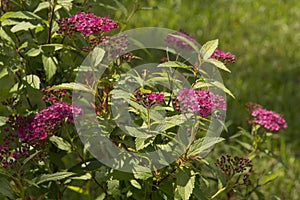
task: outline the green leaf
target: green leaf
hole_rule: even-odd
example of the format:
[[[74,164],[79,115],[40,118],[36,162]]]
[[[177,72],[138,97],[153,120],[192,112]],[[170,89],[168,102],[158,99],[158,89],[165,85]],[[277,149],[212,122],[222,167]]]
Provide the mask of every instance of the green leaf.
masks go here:
[[[133,170],[133,174],[136,179],[147,180],[149,178],[153,177],[151,170],[147,167],[141,166],[137,165],[139,166],[135,166]]]
[[[0,126],[1,126],[5,125],[8,118],[9,117],[1,116],[0,117]]]
[[[94,49],[90,55],[91,63],[92,66],[90,67],[97,67],[101,62],[105,54],[105,51],[101,48],[98,47],[94,48]]]
[[[200,55],[202,59],[206,59],[210,58],[210,57],[216,49],[218,45],[218,39],[210,41],[209,41],[204,44],[201,48],[200,51]]]
[[[57,68],[57,64],[58,62],[56,58],[57,57],[48,57],[43,55],[42,58],[43,63],[46,74],[46,78],[48,82],[52,77],[53,77],[56,72]]]
[[[38,7],[32,12],[35,13],[36,13],[44,9],[48,9],[49,7],[49,2],[42,2],[40,3],[39,3]]]
[[[213,59],[205,59],[204,62],[210,63],[217,67],[218,68],[222,70],[226,71],[230,73],[231,71],[227,68],[223,62]]]
[[[7,17],[6,18],[20,19],[25,20],[35,20],[37,19],[42,20],[39,16],[31,12],[27,11],[18,11],[16,12],[15,12],[11,14]]]
[[[196,83],[193,87],[194,88],[198,88],[205,87],[203,86],[209,87],[213,86],[218,88],[222,90],[233,98],[235,99],[235,97],[229,89],[224,86],[225,85],[217,81],[212,81],[210,82],[204,82],[206,83],[200,82]]]
[[[70,172],[55,172],[57,173],[49,174],[44,174],[39,177],[34,179],[34,181],[36,184],[40,184],[46,182],[52,181],[56,181],[64,179],[71,176],[75,174],[76,173]]]
[[[1,185],[0,190],[0,194],[4,195],[4,196],[9,198],[10,199],[14,199],[17,197],[15,197],[13,192],[12,189],[11,187],[10,189],[10,184],[8,180],[6,178],[2,177],[0,177],[0,181]]]
[[[59,85],[54,86],[50,88],[51,90],[58,89],[65,89],[76,90],[83,91],[93,94],[95,94],[95,91],[91,88],[87,86],[80,83],[77,83],[73,82],[71,83],[63,83]]]
[[[87,173],[81,176],[75,177],[71,177],[71,179],[76,180],[90,180],[92,177],[93,176],[89,173]]]
[[[40,153],[40,151],[36,151],[36,152],[32,154],[28,157],[22,162],[23,166],[25,165],[39,153]]]
[[[6,69],[5,67],[1,69],[0,72],[0,79],[5,76],[8,75],[7,67]]]
[[[108,192],[111,194],[115,195],[113,196],[118,196],[120,194],[119,185],[119,180],[108,180],[107,183]]]
[[[194,143],[190,146],[188,154],[190,156],[197,156],[202,152],[216,144],[221,142],[225,140],[224,138],[218,137],[206,137],[205,139],[205,143],[202,142],[204,142],[203,138],[198,139],[194,141]]]
[[[96,200],[104,200],[106,196],[106,195],[107,194],[103,193],[97,197]]]
[[[84,189],[81,187],[69,185],[65,187],[67,187],[67,188],[80,194],[85,195],[89,195],[89,190],[88,189]]]
[[[189,169],[183,168],[179,168],[179,169],[175,176],[176,176],[177,190],[180,196],[183,200],[188,200],[190,197],[193,191],[195,183],[195,177]]]
[[[70,152],[72,148],[70,144],[67,141],[60,137],[54,135],[50,137],[49,140],[58,148],[65,151]]]
[[[23,78],[23,80],[27,82],[31,87],[36,89],[40,89],[40,80],[38,76],[31,74],[32,75],[28,75]]]
[[[57,1],[58,5],[61,5],[62,7],[63,8],[67,11],[69,12],[72,8],[72,4],[73,0],[59,0]]]
[[[139,151],[140,150],[145,148],[151,144],[152,144],[152,143],[154,139],[154,137],[150,138],[143,138],[137,137],[135,140],[136,149]]]
[[[264,185],[276,179],[280,174],[281,173],[276,172],[278,173],[274,173],[262,176],[260,179],[260,184],[263,185]]]
[[[12,37],[8,35],[5,30],[1,27],[0,28],[0,37],[8,42],[8,44],[14,44],[14,40],[11,38]],[[3,27],[3,24],[2,25]]]
[[[30,29],[34,29],[38,26],[31,24],[33,23],[22,21],[24,22],[21,22],[12,27],[11,30],[13,33],[20,31],[28,31]]]
[[[7,12],[3,14],[0,18],[0,22],[2,22],[6,19],[11,15],[15,13],[11,11],[12,12]],[[3,25],[3,24],[2,23],[2,25]]]
[[[178,68],[185,69],[189,71],[194,72],[193,67],[191,66],[186,65],[183,63],[176,61],[167,61],[169,62],[165,62],[158,65],[157,67],[165,67]]]
[[[42,51],[40,48],[36,49],[37,48],[32,48],[30,49],[26,52],[27,57],[28,56],[31,57],[35,57],[39,55]]]
[[[138,189],[142,189],[141,185],[140,185],[138,181],[137,183],[137,181],[133,179],[134,180],[130,180],[131,185]]]
[[[133,136],[133,137],[148,138],[153,136],[149,134],[148,134],[144,131],[140,131],[138,128],[129,126],[124,126],[124,129],[128,132],[126,132],[127,134]]]

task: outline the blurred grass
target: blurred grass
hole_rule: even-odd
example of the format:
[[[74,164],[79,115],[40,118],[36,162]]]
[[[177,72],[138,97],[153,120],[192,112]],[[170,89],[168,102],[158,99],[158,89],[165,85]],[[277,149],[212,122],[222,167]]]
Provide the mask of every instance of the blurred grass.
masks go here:
[[[235,127],[240,126],[245,126],[247,115],[244,108],[244,104],[249,101],[257,102],[267,108],[275,111],[284,115],[289,126],[287,130],[280,132],[288,143],[293,143],[295,147],[300,144],[299,133],[300,108],[299,104],[300,100],[299,86],[300,82],[300,53],[299,49],[300,43],[300,1],[294,0],[285,1],[281,0],[275,0],[271,1],[267,0],[216,0],[212,1],[208,0],[175,0],[159,1],[150,0],[139,2],[145,8],[153,7],[157,9],[149,10],[147,9],[138,11],[131,19],[126,29],[149,26],[154,27],[162,27],[176,30],[183,29],[188,33],[196,38],[199,43],[202,44],[209,40],[219,38],[220,42],[219,48],[225,51],[229,51],[236,55],[237,61],[235,64],[229,66],[232,72],[231,74],[224,74],[223,79],[225,83],[236,95],[236,99],[229,99],[227,116],[232,122],[231,131],[235,131]],[[129,9],[133,6],[131,1],[121,1]],[[295,149],[300,155],[300,149]],[[122,14],[118,16],[122,19]]]

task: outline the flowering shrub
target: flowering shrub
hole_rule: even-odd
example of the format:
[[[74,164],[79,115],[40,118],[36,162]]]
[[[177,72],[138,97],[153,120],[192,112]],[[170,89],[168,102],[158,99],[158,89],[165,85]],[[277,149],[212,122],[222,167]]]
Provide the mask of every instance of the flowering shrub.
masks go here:
[[[2,87],[1,106],[2,123],[0,130],[0,197],[6,199],[214,199],[246,199],[263,197],[260,188],[277,178],[276,173],[265,173],[259,162],[276,157],[270,148],[273,136],[283,128],[288,128],[284,117],[255,103],[247,104],[251,119],[248,120],[251,129],[243,128],[226,139],[218,136],[222,128],[227,129],[225,118],[226,105],[225,94],[234,96],[222,83],[207,76],[207,72],[217,75],[218,69],[230,72],[226,65],[235,62],[235,56],[218,49],[218,40],[209,41],[198,48],[195,38],[180,30],[159,38],[170,46],[154,58],[158,60],[163,57],[162,63],[148,70],[139,71],[137,67],[139,60],[147,60],[150,53],[143,45],[126,34],[110,35],[112,30],[120,27],[124,22],[119,22],[105,16],[99,16],[90,12],[80,12],[87,2],[75,4],[70,1],[47,1],[25,6],[21,3],[1,1],[5,3],[5,14],[1,16],[0,38],[1,46],[11,54],[1,52],[1,61],[0,80],[4,80],[6,84]],[[186,49],[191,56],[196,51],[196,59],[187,64],[182,57]],[[131,52],[127,52],[134,41],[141,48]],[[215,151],[207,155],[212,146],[220,142]],[[112,145],[106,149],[107,142]],[[100,70],[101,76],[96,75]],[[182,76],[176,76],[180,72]]]

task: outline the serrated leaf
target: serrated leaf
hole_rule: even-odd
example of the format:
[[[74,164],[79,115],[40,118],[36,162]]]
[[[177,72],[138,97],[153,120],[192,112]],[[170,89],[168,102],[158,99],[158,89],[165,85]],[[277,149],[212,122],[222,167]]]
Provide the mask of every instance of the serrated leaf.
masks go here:
[[[48,82],[52,77],[53,77],[56,72],[57,68],[57,64],[58,62],[56,58],[57,57],[48,57],[43,55],[42,58],[44,68],[46,73],[46,78]]]
[[[72,147],[71,146],[67,141],[60,137],[54,135],[50,137],[49,140],[58,148],[65,151],[70,152]]]
[[[210,63],[217,67],[218,68],[222,70],[226,71],[230,73],[231,71],[227,68],[223,62],[213,59],[207,59],[203,61],[209,63]]]
[[[177,190],[180,196],[183,200],[188,200],[190,197],[193,191],[195,183],[195,175],[193,175],[189,169],[184,168],[180,168],[176,174],[176,176]]]
[[[83,195],[89,195],[89,191],[86,189],[84,189],[81,187],[69,185],[68,184],[67,188],[73,191]]]
[[[214,52],[218,46],[218,39],[210,41],[209,41],[204,44],[201,48],[200,51],[200,55],[202,59],[207,59],[211,57],[211,56]]]
[[[131,185],[138,189],[142,189],[141,185],[140,185],[138,181],[137,183],[137,181],[133,179],[134,180],[130,180]]]
[[[33,23],[22,21],[24,22],[21,22],[12,27],[11,30],[13,33],[20,31],[28,31],[30,29],[34,29],[38,26],[31,24]]]
[[[75,174],[76,173],[70,172],[55,172],[57,173],[49,174],[44,174],[39,177],[34,179],[34,181],[36,184],[40,184],[46,182],[52,181],[56,181],[64,179],[71,176]]]
[[[51,90],[58,89],[65,89],[76,90],[88,92],[92,94],[95,94],[95,91],[92,89],[88,87],[87,86],[80,83],[77,83],[74,82],[70,83],[63,83],[59,85],[53,86],[50,88]]]

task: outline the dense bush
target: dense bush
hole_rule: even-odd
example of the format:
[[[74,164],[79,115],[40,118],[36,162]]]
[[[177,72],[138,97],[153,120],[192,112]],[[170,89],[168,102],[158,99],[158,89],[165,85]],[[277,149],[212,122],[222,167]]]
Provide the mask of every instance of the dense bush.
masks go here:
[[[181,27],[202,37],[202,46],[197,45],[196,39],[181,30],[167,34],[163,39],[169,48],[157,51],[144,48],[139,43],[140,49],[128,53],[132,42],[127,34],[116,34],[142,24],[147,16],[140,12],[161,13],[160,6],[172,5],[174,11],[181,10],[189,15],[184,4],[179,1],[170,1],[160,4],[150,1],[146,3],[125,1],[108,4],[92,1],[55,0],[51,1],[7,1],[1,0],[0,37],[1,44],[0,75],[1,100],[0,111],[1,118],[0,169],[0,197],[4,199],[182,199],[258,199],[270,198],[275,199],[297,198],[299,194],[289,192],[300,185],[283,180],[282,176],[293,177],[293,169],[288,170],[292,161],[287,158],[282,137],[287,126],[285,117],[256,103],[248,103],[242,109],[230,110],[225,121],[225,113],[227,109],[225,93],[230,99],[230,106],[236,101],[234,95],[241,90],[236,87],[232,87],[233,92],[226,88],[221,81],[216,81],[218,69],[224,71],[225,83],[233,84],[231,76],[225,73],[232,71],[227,66],[239,65],[234,55],[218,49],[218,40],[211,40],[214,34],[203,36],[196,27]],[[152,27],[162,25],[171,29],[179,18],[175,12],[169,15],[170,27],[162,21],[153,19]],[[283,181],[289,187],[286,193],[267,189],[278,180]],[[241,51],[237,55],[252,64],[248,53]],[[226,47],[234,52],[242,43],[235,43]],[[109,148],[103,147],[107,138],[114,145]],[[226,42],[230,39],[228,35],[221,35],[220,40]],[[183,58],[186,51],[190,55],[188,64]],[[243,95],[243,101],[252,101],[256,99]],[[221,138],[218,133],[221,129],[225,130],[225,138]],[[131,153],[132,158],[125,153],[116,153],[116,149]],[[102,158],[108,156],[112,163],[102,162]],[[211,153],[207,154],[215,144],[216,148]],[[97,71],[103,71],[102,76],[97,76]],[[148,155],[158,151],[154,158]],[[146,65],[154,61],[159,65]],[[183,74],[184,79],[175,73]],[[122,116],[126,110],[128,116]],[[233,118],[233,125],[228,125]],[[99,145],[99,137],[103,143]]]

